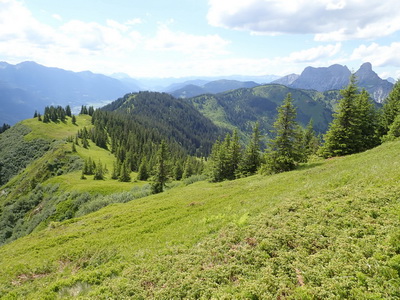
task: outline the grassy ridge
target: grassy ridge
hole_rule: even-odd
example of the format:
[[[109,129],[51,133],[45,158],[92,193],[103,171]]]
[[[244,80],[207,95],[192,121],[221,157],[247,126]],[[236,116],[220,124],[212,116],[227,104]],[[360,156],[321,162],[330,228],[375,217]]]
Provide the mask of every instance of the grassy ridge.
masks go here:
[[[295,171],[267,177],[255,176],[239,180],[214,184],[203,182],[170,190],[161,194],[139,199],[123,204],[114,204],[90,215],[60,223],[52,223],[48,227],[0,248],[0,294],[5,298],[66,298],[79,296],[99,299],[114,298],[225,298],[274,299],[278,298],[310,299],[317,298],[396,299],[400,297],[400,205],[399,201],[400,159],[400,142],[392,142],[361,154],[314,163]]]
[[[85,127],[91,130],[91,117],[87,115],[78,115],[76,125],[72,124],[71,118],[67,118],[65,122],[49,123],[40,122],[36,119],[29,119],[21,122],[10,130],[6,135],[2,135],[0,142],[6,145],[8,144],[10,149],[0,149],[0,154],[7,159],[9,166],[17,162],[9,153],[18,152],[14,149],[21,149],[27,159],[19,164],[20,172],[0,188],[0,245],[45,227],[52,221],[60,221],[97,210],[108,204],[118,202],[125,202],[131,197],[139,197],[148,194],[144,181],[125,183],[110,179],[115,157],[108,151],[98,147],[91,141],[88,149],[83,148],[81,144],[76,146],[76,152],[72,152],[72,143],[66,141],[68,137],[74,137],[80,129]],[[109,170],[105,175],[105,180],[93,180],[93,176],[87,176],[86,180],[81,180],[81,173],[84,159],[90,158],[96,163],[100,162]],[[133,179],[137,174],[131,173]],[[26,147],[27,143],[33,147]],[[37,148],[41,151],[33,151]]]

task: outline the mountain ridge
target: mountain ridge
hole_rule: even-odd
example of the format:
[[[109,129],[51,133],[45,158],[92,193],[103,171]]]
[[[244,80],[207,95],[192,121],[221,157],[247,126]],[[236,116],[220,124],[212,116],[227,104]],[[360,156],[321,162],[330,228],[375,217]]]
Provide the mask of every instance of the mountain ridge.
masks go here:
[[[343,66],[339,64],[335,64],[328,67],[321,67],[317,68],[313,67],[306,67],[300,75],[292,74],[283,77],[273,82],[285,85],[289,87],[303,89],[310,89],[322,92],[325,92],[331,90],[339,90],[344,88],[348,84],[351,73],[347,66]],[[387,80],[382,79],[373,71],[371,63],[367,62],[362,64],[355,74],[359,88],[365,88],[370,94],[373,99],[378,103],[382,103],[388,95],[393,87],[393,84]]]

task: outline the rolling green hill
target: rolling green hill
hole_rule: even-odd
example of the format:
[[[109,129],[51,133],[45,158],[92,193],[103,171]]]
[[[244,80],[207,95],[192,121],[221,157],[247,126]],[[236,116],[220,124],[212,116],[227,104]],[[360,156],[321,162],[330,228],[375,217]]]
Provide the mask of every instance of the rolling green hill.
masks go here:
[[[4,299],[150,299],[210,299],[398,299],[400,295],[400,189],[400,142],[390,142],[364,153],[307,164],[295,171],[269,176],[254,176],[234,181],[215,184],[201,182],[172,189],[164,193],[109,206],[91,214],[62,222],[53,222],[27,236],[0,247],[0,297]]]
[[[236,128],[241,131],[243,136],[248,136],[252,132],[252,127],[256,121],[260,121],[260,127],[264,133],[269,133],[276,118],[277,114],[277,107],[281,105],[284,99],[288,93],[292,93],[294,103],[297,108],[297,119],[301,125],[305,127],[312,117],[314,124],[314,129],[318,132],[322,133],[326,131],[332,119],[332,106],[339,98],[339,91],[329,91],[323,93],[311,90],[292,89],[282,85],[274,84],[270,84],[247,89],[241,89],[213,95],[209,94],[186,99],[191,103],[204,115],[210,119],[219,126],[232,130]]]
[[[28,234],[36,229],[45,227],[52,221],[61,221],[96,210],[112,202],[123,202],[125,196],[136,197],[143,193],[147,195],[149,187],[147,183],[142,181],[126,182],[121,182],[111,179],[111,170],[116,159],[110,151],[96,146],[93,142],[89,142],[89,148],[84,148],[81,142],[76,147],[76,152],[72,152],[72,143],[66,140],[70,137],[75,137],[78,131],[84,128],[92,129],[91,117],[87,115],[78,115],[76,125],[72,124],[70,117],[65,122],[51,123],[40,122],[36,119],[28,119],[17,124],[0,136],[0,161],[2,165],[1,172],[4,185],[0,187],[0,244],[11,241],[17,238]],[[104,180],[93,180],[93,175],[87,177],[86,181],[81,179],[82,168],[85,160],[90,158],[95,162],[101,162],[107,169]],[[132,172],[132,178],[136,178],[136,174]]]

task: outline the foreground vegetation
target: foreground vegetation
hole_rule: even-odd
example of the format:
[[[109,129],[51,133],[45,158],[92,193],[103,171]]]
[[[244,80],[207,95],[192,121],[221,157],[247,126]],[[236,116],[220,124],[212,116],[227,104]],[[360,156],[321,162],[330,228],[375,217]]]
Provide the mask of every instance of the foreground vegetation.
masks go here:
[[[5,299],[46,299],[76,297],[102,299],[190,298],[305,299],[339,298],[354,299],[398,299],[400,295],[400,204],[398,200],[400,172],[400,142],[390,142],[363,153],[306,164],[294,171],[268,176],[253,176],[237,180],[219,183],[200,182],[122,204],[114,204],[94,213],[60,223],[52,222],[44,229],[0,247],[0,295]]]

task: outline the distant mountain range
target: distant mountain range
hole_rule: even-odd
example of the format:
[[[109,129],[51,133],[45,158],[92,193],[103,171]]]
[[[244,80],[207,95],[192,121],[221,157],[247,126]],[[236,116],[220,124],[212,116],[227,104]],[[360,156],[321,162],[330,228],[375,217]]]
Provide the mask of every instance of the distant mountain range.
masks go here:
[[[260,85],[255,82],[251,81],[241,82],[243,81],[220,79],[222,80],[212,81],[205,84],[201,85],[190,84],[183,87],[170,93],[172,96],[179,98],[189,98],[204,94],[215,94],[231,90],[242,88],[252,88]]]
[[[76,110],[82,105],[102,106],[128,93],[148,90],[166,92],[178,98],[190,98],[205,94],[214,94],[242,88],[252,88],[271,82],[293,88],[306,90],[310,89],[322,92],[341,89],[347,85],[351,72],[346,66],[336,65],[324,68],[307,67],[300,75],[292,74],[279,78],[275,75],[251,76],[206,77],[166,78],[148,78],[134,79],[125,74],[120,73],[107,76],[90,72],[74,72],[56,68],[45,67],[34,62],[25,62],[15,65],[0,61],[0,124],[7,123],[12,125],[21,120],[32,117],[35,110],[42,112],[45,106],[52,105],[70,106]],[[366,89],[377,102],[382,102],[387,96],[393,87],[393,83],[382,79],[373,71],[370,63],[364,63],[356,73],[359,87]]]
[[[339,90],[345,87],[349,82],[351,71],[345,66],[337,64],[328,67],[322,67],[318,68],[308,67],[300,74],[302,75],[290,74],[272,82],[275,83],[285,85],[292,88],[309,89],[315,90],[321,92],[332,90]],[[361,88],[365,88],[376,102],[381,103],[389,94],[393,87],[393,83],[382,79],[372,70],[372,65],[369,63],[364,63],[355,74],[357,81],[357,85]]]
[[[64,106],[69,105],[72,107],[92,103],[98,103],[104,101],[109,102],[130,91],[130,88],[118,80],[104,75],[97,74],[87,71],[78,73],[56,68],[51,68],[40,65],[34,62],[24,62],[16,65],[0,62],[0,123],[6,123],[13,124],[20,120],[32,117],[35,110],[43,111],[44,107],[50,105],[60,105]]]

